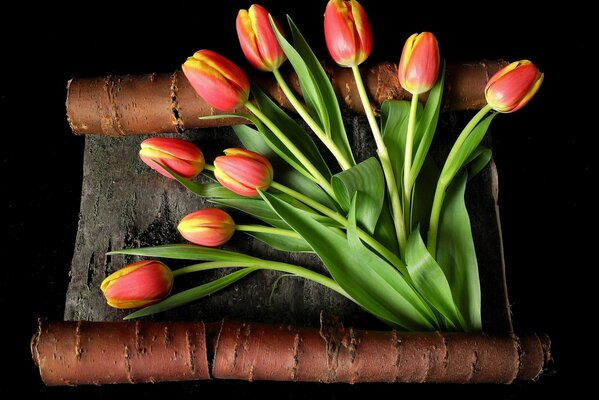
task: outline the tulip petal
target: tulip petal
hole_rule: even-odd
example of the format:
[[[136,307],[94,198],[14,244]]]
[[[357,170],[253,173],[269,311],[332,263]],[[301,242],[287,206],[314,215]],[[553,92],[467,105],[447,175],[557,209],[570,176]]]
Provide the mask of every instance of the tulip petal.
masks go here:
[[[337,64],[344,66],[351,66],[356,65],[355,62],[357,50],[357,42],[359,43],[354,23],[351,17],[351,13],[344,1],[333,0],[328,3],[325,11],[324,26],[326,42],[329,52]]]

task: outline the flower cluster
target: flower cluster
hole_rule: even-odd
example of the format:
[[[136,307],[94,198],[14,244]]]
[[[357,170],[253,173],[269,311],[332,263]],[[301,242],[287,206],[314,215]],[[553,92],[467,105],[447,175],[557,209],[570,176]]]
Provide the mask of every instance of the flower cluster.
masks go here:
[[[324,33],[329,54],[338,65],[351,69],[379,155],[356,164],[342,121],[340,108],[326,73],[291,19],[293,45],[287,40],[279,23],[259,4],[238,12],[236,25],[240,46],[249,63],[258,70],[272,72],[286,98],[338,165],[330,167],[320,153],[312,136],[255,86],[251,88],[246,74],[230,60],[211,50],[199,50],[183,64],[183,72],[199,96],[213,108],[245,119],[255,127],[241,125],[233,128],[245,148],[228,148],[210,164],[206,163],[201,150],[194,143],[174,138],[154,138],[143,141],[139,155],[143,162],[166,177],[175,179],[196,194],[208,198],[213,204],[240,210],[264,224],[236,224],[228,213],[220,208],[204,208],[183,217],[177,227],[182,237],[194,245],[173,245],[113,252],[153,257],[184,258],[207,261],[172,271],[159,261],[137,261],[105,279],[101,288],[111,306],[122,308],[145,307],[170,295],[173,277],[212,268],[241,268],[196,290],[181,292],[166,305],[149,306],[129,316],[136,317],[179,306],[226,287],[258,269],[270,269],[316,281],[350,299],[393,327],[411,330],[479,330],[481,326],[478,268],[464,196],[465,183],[491,159],[481,142],[495,114],[515,112],[529,102],[539,88],[545,76],[528,60],[511,63],[490,78],[484,92],[487,103],[460,132],[443,165],[433,169],[428,154],[436,129],[444,86],[444,67],[436,38],[432,32],[415,33],[406,40],[397,69],[398,82],[411,96],[411,101],[387,101],[381,109],[381,124],[373,112],[358,66],[368,59],[374,42],[367,14],[357,0],[329,0],[324,15]],[[254,256],[218,249],[232,238],[236,231],[243,231],[279,250],[313,252],[321,258],[329,274],[321,274],[296,265],[260,259]],[[288,60],[297,75],[304,101],[299,100],[278,69]],[[193,179],[202,172],[211,182],[196,183]],[[425,189],[434,194],[428,203],[421,201]],[[423,108],[419,105],[424,93],[428,96]],[[452,218],[441,218],[449,211]]]

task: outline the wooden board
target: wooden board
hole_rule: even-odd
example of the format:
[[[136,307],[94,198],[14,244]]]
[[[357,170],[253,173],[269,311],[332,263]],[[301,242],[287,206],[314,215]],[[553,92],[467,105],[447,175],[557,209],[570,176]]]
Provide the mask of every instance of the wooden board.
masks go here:
[[[109,273],[138,258],[127,256],[106,257],[105,253],[116,249],[184,242],[176,230],[177,222],[188,213],[207,206],[206,201],[187,192],[182,186],[151,171],[138,157],[139,144],[146,136],[109,138],[90,135],[86,137],[80,218],[70,274],[71,278],[66,298],[65,320],[118,320],[128,313],[107,307],[99,289],[100,283]],[[319,285],[299,278],[283,277],[277,272],[261,271],[214,295],[185,307],[153,317],[162,320],[199,320],[212,321],[226,318],[317,326],[320,311],[341,316],[345,323],[364,328],[385,328],[381,323],[341,296]],[[511,330],[505,282],[499,218],[496,206],[497,188],[496,170],[492,164],[469,184],[467,200],[472,221],[479,262],[483,295],[483,325],[487,332],[503,332]],[[325,271],[315,255],[278,252],[244,234],[239,233],[224,247],[271,259],[288,261],[321,271]],[[230,127],[194,131],[176,136],[191,140],[201,147],[207,160],[211,162],[223,149],[238,144]],[[375,153],[365,117],[345,116],[345,123],[356,158],[361,161]],[[186,276],[176,282],[175,290],[193,286],[223,275],[226,271],[211,271]],[[454,132],[464,124],[453,115],[445,115],[442,121],[443,130]],[[439,134],[439,154],[446,152],[451,134]],[[172,268],[192,263],[184,262],[168,262]],[[234,213],[234,217],[241,222],[242,216]]]

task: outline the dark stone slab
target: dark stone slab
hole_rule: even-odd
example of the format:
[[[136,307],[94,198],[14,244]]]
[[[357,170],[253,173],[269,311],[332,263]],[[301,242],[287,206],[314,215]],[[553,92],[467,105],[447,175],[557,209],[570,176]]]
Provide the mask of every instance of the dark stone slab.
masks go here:
[[[86,136],[79,228],[70,272],[71,278],[66,298],[65,320],[118,320],[129,312],[111,309],[106,305],[99,288],[104,277],[124,265],[138,259],[130,256],[105,256],[106,252],[117,249],[184,242],[175,229],[179,220],[188,213],[207,206],[207,201],[187,192],[178,182],[165,179],[140,162],[137,153],[144,136],[120,138]],[[277,272],[261,271],[218,293],[193,304],[155,316],[162,320],[218,320],[224,317],[269,322],[317,325],[320,311],[341,316],[346,323],[368,328],[382,328],[381,324],[348,300],[317,284],[297,278],[283,277]],[[491,165],[469,184],[468,197],[479,261],[483,294],[483,320],[487,331],[505,331],[511,329],[506,295],[499,221],[496,206],[497,184],[495,167]],[[267,258],[295,263],[325,272],[316,255],[277,252],[260,242],[238,233],[225,247]],[[230,127],[189,132],[176,136],[191,140],[201,147],[210,162],[223,149],[238,144]],[[346,117],[347,130],[357,159],[362,160],[374,154],[374,144],[363,117]],[[227,271],[211,271],[188,275],[176,282],[175,291],[221,277]],[[442,125],[446,127],[457,126],[454,117],[445,117]],[[168,261],[170,266],[177,267],[193,263]],[[442,149],[450,136],[440,139]]]

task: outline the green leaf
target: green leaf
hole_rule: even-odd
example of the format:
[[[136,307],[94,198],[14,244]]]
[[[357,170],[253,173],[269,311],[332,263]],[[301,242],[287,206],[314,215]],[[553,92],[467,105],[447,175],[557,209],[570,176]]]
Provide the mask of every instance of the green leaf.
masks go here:
[[[408,181],[408,187],[412,187],[416,181],[421,169],[428,154],[436,129],[441,106],[444,86],[445,72],[445,64],[444,62],[436,83],[430,91],[426,104],[422,113],[418,119],[418,123],[415,134],[413,147],[416,151],[413,160]]]
[[[310,135],[302,128],[262,91],[258,87],[254,86],[252,92],[257,105],[264,114],[295,144],[299,151],[305,155],[308,159],[325,178],[329,180],[331,176],[330,171],[317,148]],[[277,137],[271,133],[272,137],[267,135],[268,140],[275,145],[297,164],[302,165],[293,152],[283,145]]]
[[[341,112],[338,101],[331,83],[319,60],[312,51],[297,27],[288,15],[288,22],[290,26],[294,42],[294,46],[309,70],[317,88],[320,92],[320,96],[324,104],[328,118],[329,124],[322,124],[327,136],[330,136],[345,158],[353,164],[355,163],[344,126]],[[302,83],[300,78],[300,85]]]
[[[309,245],[304,239],[290,237],[266,233],[260,232],[245,232],[249,235],[265,243],[273,248],[277,250],[283,251],[294,252],[313,252],[312,248]]]
[[[448,159],[439,179],[448,185],[449,185],[461,168],[465,166],[472,154],[480,144],[486,133],[490,124],[497,113],[493,113],[482,120],[472,131],[465,140],[460,148],[451,161]]]
[[[413,225],[410,230],[414,229],[419,223],[421,232],[428,232],[428,226],[430,219],[431,210],[437,183],[440,173],[440,171],[430,157],[427,157],[414,186],[412,203],[412,216],[411,220]]]
[[[492,158],[492,150],[484,146],[478,146],[477,148],[466,161],[465,164],[468,165],[468,179],[470,180],[486,167]]]
[[[371,234],[373,234],[383,206],[385,195],[385,181],[381,166],[376,158],[372,157],[347,170],[341,172],[333,176],[332,180],[332,184],[336,197],[344,211],[348,212],[355,193],[360,192],[360,201],[357,212],[357,219],[361,227]]]
[[[467,174],[462,173],[448,189],[441,215],[438,234],[437,261],[447,277],[452,293],[453,299],[465,321],[465,329],[469,331],[477,331],[482,329],[481,314],[481,296],[478,266],[470,221],[464,199],[467,178]]]
[[[310,114],[319,124],[326,131],[330,125],[328,113],[323,97],[314,77],[308,66],[299,53],[286,39],[279,31],[278,27],[276,26],[271,17],[270,21],[278,41],[296,73],[299,81],[303,97]]]
[[[406,293],[402,293],[405,282],[397,270],[362,245],[358,246],[351,246],[346,239],[335,234],[327,227],[314,220],[308,213],[296,209],[268,193],[260,192],[261,196],[270,204],[274,211],[308,242],[312,248],[319,256],[336,282],[360,305],[374,315],[393,326],[416,330],[428,330],[435,329],[429,318],[421,313],[417,307],[406,299]]]
[[[385,196],[380,215],[375,228],[374,237],[377,241],[383,245],[395,254],[399,254],[399,248],[393,220],[391,214],[391,212],[387,196]]]
[[[185,305],[217,292],[238,281],[253,272],[260,268],[251,267],[244,268],[207,283],[175,294],[162,301],[134,312],[123,318],[126,320],[150,315],[162,312]]]
[[[221,261],[246,262],[259,260],[261,259],[244,254],[230,251],[187,244],[171,244],[165,245],[132,249],[125,249],[108,252],[107,255],[112,255],[121,254],[164,258],[190,260]]]
[[[217,204],[233,208],[239,210],[274,226],[281,228],[290,228],[271,208],[262,198],[240,198],[238,199],[212,199],[211,202]],[[305,205],[292,198],[283,194],[276,194],[277,197],[285,201],[295,207],[310,212]],[[325,216],[311,212],[313,218],[328,226],[340,227],[339,223]]]
[[[383,102],[381,109],[381,118],[383,139],[388,151],[392,164],[393,170],[398,188],[403,188],[403,169],[405,157],[405,153],[407,132],[410,109],[410,102],[406,101],[387,100]],[[419,105],[417,110],[417,119],[423,108]]]
[[[426,300],[442,315],[449,321],[449,328],[454,330],[459,328],[463,325],[461,316],[460,316],[452,297],[451,289],[442,269],[433,258],[428,251],[420,235],[419,229],[415,229],[409,236],[406,249],[406,255],[407,269],[415,286]]]

